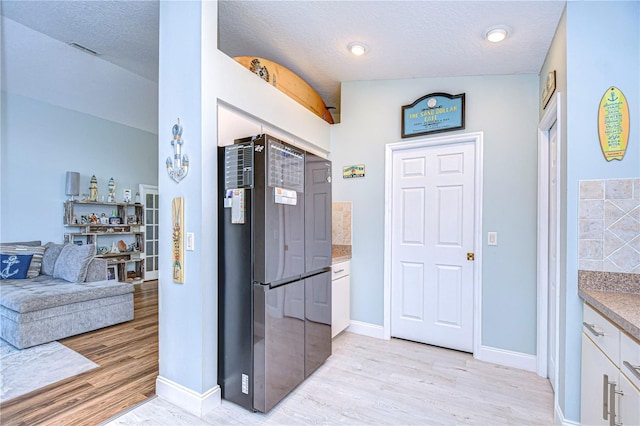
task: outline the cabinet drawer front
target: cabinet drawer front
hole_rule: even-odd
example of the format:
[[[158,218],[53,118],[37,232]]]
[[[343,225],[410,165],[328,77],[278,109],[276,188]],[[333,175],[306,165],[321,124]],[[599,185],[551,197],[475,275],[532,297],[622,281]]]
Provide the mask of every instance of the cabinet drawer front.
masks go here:
[[[621,356],[620,354],[621,363],[620,368],[623,374],[640,390],[640,343],[624,333],[621,333]]]
[[[350,323],[350,281],[348,276],[343,277],[332,281],[332,338],[348,327]]]
[[[332,275],[331,279],[334,280],[346,276],[350,274],[350,261],[347,261],[338,263],[332,265]]]
[[[585,304],[583,316],[583,331],[605,354],[616,366],[620,367],[620,332],[617,327],[588,305]]]

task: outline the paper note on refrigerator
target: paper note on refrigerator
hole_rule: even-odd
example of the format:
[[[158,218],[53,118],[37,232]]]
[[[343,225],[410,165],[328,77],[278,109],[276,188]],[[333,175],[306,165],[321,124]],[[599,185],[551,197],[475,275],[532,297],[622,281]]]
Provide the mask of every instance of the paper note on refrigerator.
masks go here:
[[[279,187],[275,187],[275,203],[280,204],[293,205],[297,205],[297,192],[294,190],[289,190]]]
[[[245,224],[245,189],[234,189],[233,192],[231,210],[231,219],[233,224]]]

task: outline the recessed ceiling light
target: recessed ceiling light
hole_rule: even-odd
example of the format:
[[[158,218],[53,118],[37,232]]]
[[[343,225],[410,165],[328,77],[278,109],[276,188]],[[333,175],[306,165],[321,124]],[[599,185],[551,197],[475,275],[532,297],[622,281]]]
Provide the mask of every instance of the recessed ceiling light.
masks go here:
[[[494,28],[490,29],[486,32],[485,37],[488,41],[496,43],[499,42],[503,41],[507,36],[508,35],[508,31],[504,28],[499,27],[501,28]]]
[[[365,54],[367,50],[367,48],[365,44],[360,42],[352,42],[347,45],[349,51],[353,54],[357,56],[361,56]]]

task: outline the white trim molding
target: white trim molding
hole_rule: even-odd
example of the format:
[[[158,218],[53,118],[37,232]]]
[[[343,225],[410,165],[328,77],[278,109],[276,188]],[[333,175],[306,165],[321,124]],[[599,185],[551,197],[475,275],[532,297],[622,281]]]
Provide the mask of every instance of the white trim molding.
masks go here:
[[[389,337],[386,337],[385,331],[383,326],[378,325],[359,321],[351,320],[349,325],[346,331],[361,335],[381,339],[389,340]]]
[[[478,360],[529,371],[534,372],[536,371],[536,356],[528,354],[482,345],[481,345],[480,349],[474,353],[474,357]]]
[[[561,181],[562,125],[562,96],[561,92],[556,92],[551,99],[543,116],[538,125],[538,209],[537,256],[537,362],[536,373],[542,377],[548,377],[548,315],[549,309],[548,278],[549,266],[548,261],[549,253],[548,249],[549,241],[549,160],[550,156],[549,147],[549,131],[556,123],[557,143],[557,174],[556,179],[559,186]],[[554,298],[556,305],[555,333],[556,339],[556,353],[554,357],[556,365],[554,389],[557,389],[558,377],[558,322],[559,296],[557,293]],[[556,266],[556,293],[559,287],[559,265]],[[556,203],[558,213],[560,209],[559,199]],[[560,253],[557,248],[557,258],[560,259]],[[555,221],[559,227],[560,221]],[[555,398],[557,406],[557,391]]]
[[[221,388],[217,385],[204,393],[200,394],[175,382],[158,375],[156,382],[156,394],[160,397],[177,406],[201,418],[210,412],[221,404]]]
[[[554,413],[554,424],[557,426],[580,426],[580,422],[570,421],[572,420],[567,420],[564,416],[562,411],[556,401]]]
[[[472,132],[452,135],[437,136],[409,141],[386,144],[385,152],[385,197],[384,284],[384,320],[383,331],[385,339],[390,339],[391,335],[391,255],[392,205],[391,201],[393,172],[392,165],[392,158],[394,151],[399,150],[464,143],[473,143],[475,147],[475,181],[474,198],[475,202],[474,233],[474,251],[475,255],[474,268],[474,303],[473,348],[474,354],[480,351],[482,339],[482,250],[483,245],[482,236],[483,178],[483,132]]]

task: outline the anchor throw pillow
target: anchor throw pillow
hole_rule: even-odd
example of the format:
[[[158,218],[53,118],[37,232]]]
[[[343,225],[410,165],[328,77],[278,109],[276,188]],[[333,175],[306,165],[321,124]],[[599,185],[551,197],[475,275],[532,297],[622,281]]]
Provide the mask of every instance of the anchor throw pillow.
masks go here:
[[[29,268],[33,255],[31,254],[18,255],[14,254],[0,254],[0,279],[26,279]]]
[[[32,278],[37,277],[40,273],[43,254],[45,251],[45,247],[37,245],[35,246],[30,246],[19,244],[0,244],[0,253],[8,255],[32,255],[31,263],[27,273],[27,278]]]

